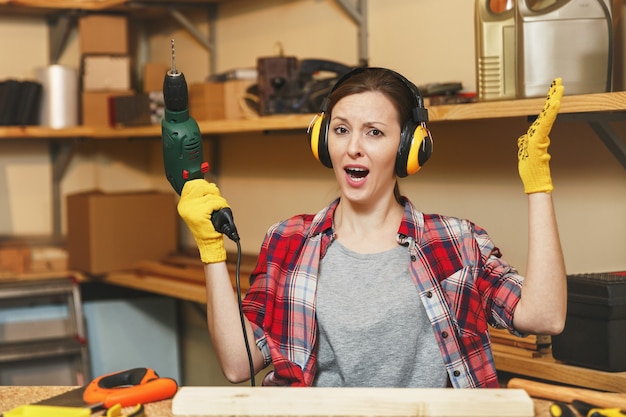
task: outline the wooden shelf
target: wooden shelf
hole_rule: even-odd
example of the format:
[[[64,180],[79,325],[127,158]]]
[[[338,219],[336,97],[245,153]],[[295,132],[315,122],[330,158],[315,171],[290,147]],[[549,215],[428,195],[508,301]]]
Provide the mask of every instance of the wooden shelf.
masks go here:
[[[48,139],[59,138],[109,139],[124,138],[156,138],[161,136],[161,125],[151,125],[149,126],[110,128],[103,127],[81,126],[57,129],[38,126],[10,126],[0,127],[0,139]],[[199,128],[203,135],[222,134],[230,134],[246,132],[260,132],[274,130],[278,131],[293,130],[301,130],[304,134],[314,115],[304,114],[306,115],[287,115],[262,117],[253,119],[233,120],[198,121]]]
[[[542,110],[545,98],[535,98],[514,100],[482,102],[467,104],[434,106],[428,107],[430,122],[471,120],[478,119],[490,119],[531,116],[536,115]],[[559,114],[578,113],[621,112],[626,111],[626,92],[618,92],[563,96],[561,102]]]
[[[430,123],[489,119],[523,117],[535,115],[543,108],[544,98],[528,99],[451,105],[431,106],[429,108]],[[20,127],[16,126],[0,127],[0,139],[31,139],[72,138],[99,139],[134,138],[155,138],[161,135],[161,125],[134,127],[108,128],[85,126],[57,129],[35,126]],[[315,115],[311,114],[292,114],[288,115],[276,115],[240,120],[211,120],[197,121],[203,135],[214,135],[293,130],[305,133]],[[583,119],[585,113],[599,113],[626,112],[626,92],[563,96],[560,114],[577,113]]]
[[[0,0],[0,13],[6,13],[29,14],[50,14],[70,10],[78,10],[88,12],[94,12],[117,11],[130,12],[138,10],[131,0]],[[195,6],[218,3],[226,0],[186,0],[182,1],[162,0],[149,0],[141,2],[143,5],[150,6],[166,7],[175,3],[177,7],[188,5]]]

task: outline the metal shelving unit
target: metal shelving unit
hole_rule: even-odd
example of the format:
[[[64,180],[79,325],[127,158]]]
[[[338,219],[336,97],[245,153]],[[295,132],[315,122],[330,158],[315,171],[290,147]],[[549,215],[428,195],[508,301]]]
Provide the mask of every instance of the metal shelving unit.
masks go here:
[[[45,360],[49,362],[62,361],[70,363],[72,368],[71,372],[75,379],[73,383],[77,385],[82,385],[91,380],[89,351],[86,336],[79,285],[73,277],[60,277],[59,278],[18,280],[6,280],[0,281],[0,309],[40,306],[66,306],[67,314],[64,320],[64,334],[44,335],[33,334],[23,335],[18,339],[0,342],[0,369],[3,368],[2,364],[15,366],[26,365],[38,360]]]

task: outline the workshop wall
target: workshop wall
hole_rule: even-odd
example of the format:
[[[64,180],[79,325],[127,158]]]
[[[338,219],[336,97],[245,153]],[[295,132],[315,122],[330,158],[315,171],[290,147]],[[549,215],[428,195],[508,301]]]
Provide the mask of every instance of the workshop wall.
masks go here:
[[[516,140],[528,127],[526,119],[430,123],[435,143],[433,157],[419,174],[399,181],[402,190],[421,210],[469,218],[486,228],[510,262],[524,272],[527,240],[526,221],[526,198],[517,174]],[[358,63],[357,28],[333,0],[269,0],[261,2],[251,1],[221,2],[216,26],[216,54],[212,56],[172,19],[149,21],[134,29],[149,41],[148,50],[138,52],[149,60],[170,65],[170,39],[175,37],[177,66],[185,73],[188,83],[204,81],[213,60],[218,72],[234,68],[255,66],[257,57],[277,55],[280,43],[284,54],[304,58],[324,58],[352,65]],[[555,187],[554,196],[568,273],[626,270],[626,171],[585,123],[556,123],[551,136],[552,171]],[[338,194],[331,170],[322,167],[310,154],[306,135],[279,134],[227,135],[221,137],[219,186],[232,207],[245,252],[255,254],[269,225],[295,213],[315,212]],[[391,67],[419,84],[447,81],[461,81],[467,91],[475,91],[473,1],[465,0],[372,0],[368,1],[369,65]],[[0,235],[48,234],[52,231],[51,208],[51,166],[47,141],[2,141],[0,150]],[[76,143],[75,153],[61,185],[62,195],[96,188],[105,191],[144,190],[171,190],[163,175],[160,142],[155,139],[127,141],[121,140]],[[48,65],[48,34],[44,17],[0,17],[0,38],[13,40],[3,43],[0,77],[33,78],[37,67]],[[74,32],[60,62],[77,68],[79,60],[77,40]],[[187,383],[207,383],[203,367],[191,362],[186,363]],[[190,325],[185,346],[206,346],[206,332],[193,339],[194,326]],[[208,36],[208,17],[203,13],[190,13],[189,18]],[[194,243],[186,228],[181,226],[181,243],[192,248]],[[626,138],[626,126],[622,123],[614,126]],[[200,348],[194,356],[199,359],[206,354]],[[211,375],[211,381],[221,382],[220,375]],[[227,249],[236,250],[229,241]]]
[[[470,218],[488,230],[508,260],[524,272],[527,245],[526,200],[517,172],[516,140],[528,127],[527,120],[517,119],[429,124],[435,143],[433,157],[420,173],[400,181],[401,188],[422,210]],[[214,61],[218,72],[256,65],[256,57],[277,55],[276,45],[281,44],[285,55],[301,58],[320,57],[354,65],[358,62],[357,28],[333,1],[287,1],[273,0],[259,6],[252,2],[229,2],[221,5],[216,30],[217,50],[213,58],[181,29],[160,26],[150,27],[150,56],[163,62],[169,61],[169,38],[176,37],[178,56],[194,57],[191,62],[177,61],[186,74],[200,75],[193,64]],[[557,123],[552,132],[552,168],[556,190],[554,194],[568,272],[617,270],[626,268],[626,220],[620,214],[626,206],[626,171],[585,123]],[[338,194],[332,172],[324,168],[310,156],[306,135],[281,135],[228,135],[221,138],[219,186],[232,206],[245,252],[256,253],[267,228],[273,223],[295,213],[314,212]],[[371,66],[386,66],[401,72],[418,84],[456,80],[461,81],[467,91],[475,91],[473,1],[453,0],[447,2],[400,0],[389,2],[370,0],[368,4],[369,62]],[[183,242],[193,247],[193,239],[183,235]],[[588,241],[602,242],[590,249]],[[617,123],[616,128],[622,132],[626,126]]]
[[[176,38],[178,67],[184,71],[189,83],[205,80],[213,59],[218,72],[234,68],[255,66],[257,57],[278,55],[280,45],[284,54],[304,58],[324,58],[350,64],[358,63],[357,28],[339,6],[331,0],[272,0],[259,3],[246,1],[220,3],[216,32],[216,53],[213,57],[173,19],[149,20],[130,29],[136,38],[131,44],[139,58],[166,64],[170,62],[169,39]],[[515,139],[526,130],[527,121],[430,123],[435,140],[435,154],[425,169],[417,175],[401,181],[402,188],[424,211],[436,211],[473,219],[491,233],[509,259],[523,271],[526,247],[524,223],[526,204],[516,172]],[[569,273],[624,268],[626,219],[611,215],[623,207],[626,200],[625,171],[585,124],[561,123],[553,131],[553,166],[556,188],[555,197]],[[305,135],[272,134],[263,136],[228,135],[221,138],[221,172],[219,184],[234,210],[245,253],[256,253],[267,226],[295,212],[315,211],[337,194],[331,172],[316,164],[308,150]],[[369,64],[397,69],[418,84],[452,80],[461,81],[467,91],[475,90],[473,1],[451,0],[444,6],[436,0],[369,1],[368,15]],[[17,142],[9,140],[0,142],[0,192],[8,197],[0,200],[0,235],[46,234],[51,231],[50,188],[50,158],[46,141]],[[160,144],[155,140],[113,141],[77,143],[74,156],[61,185],[63,195],[96,188],[106,191],[157,189],[170,190],[163,176]],[[0,17],[0,36],[18,41],[4,43],[5,57],[0,64],[0,77],[32,78],[37,67],[48,65],[47,28],[43,17]],[[74,32],[59,62],[70,67],[79,65],[78,41]],[[201,32],[208,34],[208,12],[188,15]],[[594,214],[594,225],[580,234],[581,220],[589,217]],[[138,49],[136,37],[149,39],[148,51]],[[194,244],[183,226],[181,241],[185,246]],[[591,240],[602,244],[590,253],[587,243]]]

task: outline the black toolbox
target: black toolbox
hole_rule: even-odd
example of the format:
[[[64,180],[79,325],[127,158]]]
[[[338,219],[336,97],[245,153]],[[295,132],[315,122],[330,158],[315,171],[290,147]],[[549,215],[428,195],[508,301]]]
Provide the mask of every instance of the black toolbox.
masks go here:
[[[618,272],[571,275],[567,276],[568,289],[567,316],[564,331],[559,335],[552,336],[552,353],[554,358],[563,362],[588,368],[614,372],[626,371],[626,271]]]

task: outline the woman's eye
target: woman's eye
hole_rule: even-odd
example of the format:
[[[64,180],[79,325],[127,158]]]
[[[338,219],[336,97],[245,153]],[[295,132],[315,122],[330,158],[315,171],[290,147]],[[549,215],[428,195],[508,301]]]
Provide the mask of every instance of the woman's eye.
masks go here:
[[[347,130],[346,128],[342,126],[339,126],[334,129],[334,130],[336,134],[344,134],[348,131]]]
[[[377,129],[374,129],[370,130],[370,135],[375,136],[379,136],[383,135],[383,132]]]

